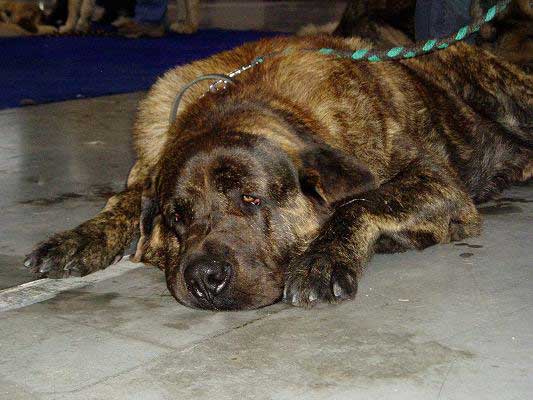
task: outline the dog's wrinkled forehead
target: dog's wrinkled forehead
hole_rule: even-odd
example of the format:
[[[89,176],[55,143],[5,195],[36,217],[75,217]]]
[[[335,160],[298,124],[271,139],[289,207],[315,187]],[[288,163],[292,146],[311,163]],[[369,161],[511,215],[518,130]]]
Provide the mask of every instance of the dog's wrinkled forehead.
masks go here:
[[[204,135],[194,137],[189,141],[172,147],[162,163],[158,179],[161,205],[168,204],[175,198],[194,201],[198,199],[221,200],[231,198],[235,200],[235,196],[250,195],[271,199],[274,204],[282,205],[297,188],[297,173],[291,160],[273,141],[250,134],[233,133],[224,135]]]
[[[211,151],[198,153],[186,161],[176,180],[175,193],[186,195],[204,194],[211,191],[215,191],[222,194],[226,194],[234,190],[244,190],[248,192],[265,192],[267,183],[266,172],[261,162],[259,155],[248,149],[236,147],[232,148],[222,147]]]

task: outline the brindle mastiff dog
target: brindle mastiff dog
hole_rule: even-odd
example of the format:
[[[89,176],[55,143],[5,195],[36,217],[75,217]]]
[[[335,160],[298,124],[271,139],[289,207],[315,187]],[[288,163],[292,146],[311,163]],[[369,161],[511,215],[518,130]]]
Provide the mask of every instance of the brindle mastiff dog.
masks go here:
[[[126,189],[110,199],[101,213],[76,228],[54,236],[39,245],[25,263],[35,272],[51,278],[63,278],[75,273],[86,275],[109,266],[139,231],[141,235],[135,258],[165,270],[168,288],[177,301],[187,306],[217,310],[250,309],[268,305],[283,298],[298,307],[353,298],[366,263],[375,252],[399,252],[462,239],[480,234],[481,220],[474,203],[485,201],[511,183],[527,181],[533,173],[532,79],[520,70],[480,49],[461,44],[437,53],[400,62],[368,63],[298,52],[266,59],[264,63],[243,73],[229,89],[203,96],[208,85],[195,85],[184,98],[175,123],[169,127],[169,114],[174,98],[183,86],[202,74],[232,71],[261,55],[285,49],[329,47],[348,50],[369,46],[360,40],[323,37],[266,39],[172,70],[159,80],[141,103],[133,132],[138,159],[129,176]]]

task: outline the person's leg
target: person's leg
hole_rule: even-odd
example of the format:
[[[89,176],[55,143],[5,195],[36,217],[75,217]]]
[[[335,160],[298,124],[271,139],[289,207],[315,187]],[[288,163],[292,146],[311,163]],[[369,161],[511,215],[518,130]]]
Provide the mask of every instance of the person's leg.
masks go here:
[[[470,6],[471,0],[417,0],[416,9],[416,40],[425,40],[447,36],[470,22]]]
[[[176,33],[189,34],[196,32],[198,29],[200,21],[200,0],[178,0],[177,3],[179,9],[181,9],[179,13],[185,17],[180,18],[170,25],[170,29]]]
[[[60,33],[66,33],[70,32],[74,30],[78,19],[81,3],[82,0],[68,0],[68,14],[67,19],[64,25],[59,28]]]
[[[146,24],[150,24],[159,25],[163,23],[166,15],[168,0],[138,0],[135,7],[135,20],[140,23]]]
[[[164,35],[165,31],[165,22],[168,0],[138,0],[135,7],[135,16],[133,20],[119,27],[119,33],[120,33],[127,37],[134,38],[143,36],[152,37],[160,37]]]
[[[80,32],[86,32],[89,30],[90,26],[95,5],[95,0],[83,0],[80,9],[80,15],[78,20],[76,24],[76,30]]]

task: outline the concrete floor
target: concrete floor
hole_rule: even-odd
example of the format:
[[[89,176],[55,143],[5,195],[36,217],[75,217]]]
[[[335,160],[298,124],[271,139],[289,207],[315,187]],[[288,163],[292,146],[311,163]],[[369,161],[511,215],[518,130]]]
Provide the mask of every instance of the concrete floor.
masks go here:
[[[252,312],[216,313],[188,309],[177,304],[167,293],[161,271],[125,260],[97,274],[62,281],[34,280],[22,266],[23,255],[38,241],[59,230],[70,228],[96,213],[111,193],[120,190],[133,160],[128,135],[139,93],[0,111],[0,399],[196,399],[350,399],[473,399],[516,400],[530,398],[533,391],[533,337],[532,186],[511,189],[497,202],[482,206],[486,225],[482,236],[459,243],[436,246],[421,252],[376,256],[371,262],[356,300],[337,306],[324,305],[307,312],[280,304]],[[204,6],[204,26],[293,30],[302,22],[325,22],[339,13],[338,2],[327,2],[331,15],[315,7],[287,8],[281,15],[268,11],[236,12],[222,0]]]
[[[531,251],[533,208],[533,187],[514,188],[503,195],[508,198],[482,207],[486,226],[481,237],[454,244],[434,246],[422,252],[375,256],[371,263],[356,300],[337,306],[324,305],[309,311],[278,305],[251,312],[217,313],[188,309],[177,304],[167,293],[162,272],[127,260],[89,277],[57,281],[41,280],[0,292],[0,346],[0,399],[311,399],[482,399],[513,400],[530,398],[533,388],[533,273]],[[58,230],[72,227],[98,211],[109,194],[120,189],[132,161],[128,137],[138,93],[0,111],[0,227],[0,283],[4,289],[30,280],[20,263],[33,244]]]

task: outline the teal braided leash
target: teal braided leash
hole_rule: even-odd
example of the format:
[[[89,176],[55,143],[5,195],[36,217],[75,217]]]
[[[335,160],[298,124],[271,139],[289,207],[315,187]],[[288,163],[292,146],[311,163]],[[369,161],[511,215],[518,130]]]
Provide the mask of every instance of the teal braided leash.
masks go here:
[[[508,7],[512,0],[505,0],[498,2],[488,10],[485,15],[475,20],[468,25],[464,26],[454,33],[446,37],[438,39],[431,39],[420,43],[413,47],[396,47],[384,50],[368,49],[360,49],[353,51],[343,51],[330,48],[324,48],[318,49],[319,54],[330,55],[343,58],[349,58],[355,60],[364,60],[372,62],[388,61],[392,60],[407,59],[431,53],[439,50],[443,50],[456,43],[464,40],[474,33],[478,32],[483,25],[489,22]]]
[[[219,79],[209,86],[209,92],[217,92],[224,89],[230,84],[235,84],[234,77],[262,63],[267,59],[278,55],[289,54],[295,51],[319,53],[319,54],[360,61],[378,62],[405,59],[410,59],[419,56],[429,54],[436,51],[443,50],[456,43],[464,40],[474,33],[478,32],[483,25],[489,22],[508,7],[512,0],[504,0],[498,2],[488,10],[485,15],[475,20],[468,25],[464,26],[454,33],[446,37],[438,39],[431,39],[411,47],[397,47],[383,50],[368,48],[359,49],[354,51],[347,51],[330,48],[310,49],[288,49],[271,53],[257,57],[250,63],[226,75],[221,74],[203,75],[194,80],[182,88],[176,97],[172,106],[169,122],[171,126],[175,122],[179,105],[184,94],[187,90],[198,82],[210,79]]]

